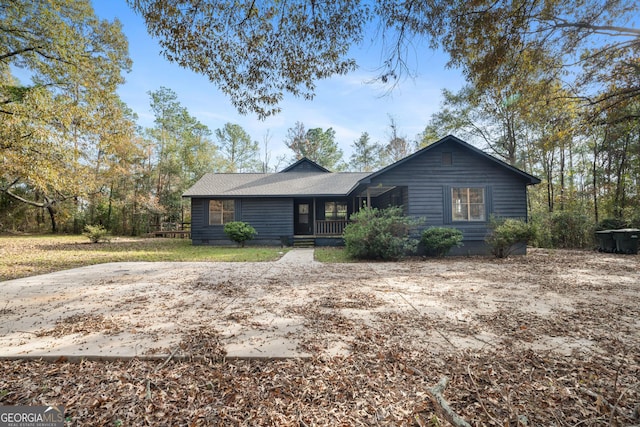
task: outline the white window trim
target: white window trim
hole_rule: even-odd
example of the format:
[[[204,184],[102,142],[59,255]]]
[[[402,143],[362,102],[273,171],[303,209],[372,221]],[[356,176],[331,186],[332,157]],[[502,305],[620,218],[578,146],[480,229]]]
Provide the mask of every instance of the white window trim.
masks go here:
[[[487,222],[486,203],[486,189],[483,187],[466,187],[460,186],[451,188],[451,217],[452,222],[461,222],[465,223],[476,222]],[[456,212],[460,211],[463,205],[459,200],[454,197],[456,190],[466,190],[466,211],[466,218],[456,218]],[[470,190],[482,190],[482,203],[472,203],[470,200]],[[471,205],[481,205],[482,218],[471,218]]]
[[[210,199],[207,205],[208,211],[208,226],[219,226],[224,225],[229,222],[235,221],[235,200],[231,199]],[[212,223],[211,207],[211,203],[215,201],[222,202],[222,207],[220,213],[220,222]],[[234,218],[228,221],[224,221],[225,215],[225,211],[224,206],[225,202],[230,202],[233,206],[233,210],[227,209],[227,213],[233,212]]]

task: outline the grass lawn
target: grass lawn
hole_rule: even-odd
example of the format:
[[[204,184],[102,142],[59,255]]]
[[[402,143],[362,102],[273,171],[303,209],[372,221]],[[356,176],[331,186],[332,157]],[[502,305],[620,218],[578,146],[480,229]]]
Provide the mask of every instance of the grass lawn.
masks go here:
[[[352,258],[347,255],[345,250],[341,247],[324,247],[320,248],[315,248],[314,252],[316,261],[327,263],[348,263],[359,262],[359,260]]]
[[[193,246],[190,239],[140,238],[121,237],[112,239],[110,243],[99,243],[93,244],[84,236],[47,236],[0,236],[0,281],[30,276],[100,263],[131,261],[270,261],[280,258],[284,250],[279,247],[248,247],[242,248],[202,246]]]

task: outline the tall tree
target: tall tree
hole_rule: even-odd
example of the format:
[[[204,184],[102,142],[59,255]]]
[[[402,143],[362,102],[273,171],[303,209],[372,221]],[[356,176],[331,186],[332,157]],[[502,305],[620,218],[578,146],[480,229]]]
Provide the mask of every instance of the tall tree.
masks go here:
[[[149,93],[151,100],[151,107],[155,117],[155,126],[147,130],[147,135],[154,148],[153,169],[155,188],[152,194],[157,200],[155,221],[158,226],[162,220],[177,222],[182,216],[183,208],[181,194],[207,171],[220,171],[222,163],[211,137],[211,131],[194,117],[190,115],[186,108],[181,105],[175,92],[169,88],[161,87],[160,89]],[[155,205],[151,202],[150,207]]]
[[[350,158],[349,166],[351,170],[363,172],[368,172],[373,171],[384,165],[384,161],[385,157],[384,148],[380,143],[375,143],[370,140],[370,136],[367,132],[363,132],[358,140],[357,140],[352,144],[353,152]]]
[[[251,136],[238,124],[226,123],[222,129],[217,129],[215,133],[220,151],[225,160],[227,172],[257,172],[260,168],[260,159],[259,161],[260,150],[258,142],[252,140]]]
[[[289,129],[285,142],[286,146],[294,152],[294,159],[308,158],[313,161],[330,170],[343,170],[347,167],[342,160],[343,152],[338,146],[335,140],[335,131],[331,128],[324,130],[321,128],[315,128],[305,131],[304,125],[297,121],[293,128]]]
[[[517,164],[520,146],[526,142],[526,131],[520,111],[516,107],[520,102],[520,94],[515,94],[505,99],[494,97],[495,93],[482,94],[475,88],[467,86],[455,94],[447,90],[443,90],[443,101],[441,110],[433,115],[423,134],[428,135],[444,135],[452,133],[464,138],[487,146],[492,152],[512,165]]]
[[[389,116],[390,121],[389,126],[390,132],[389,137],[389,141],[385,148],[386,152],[386,155],[390,162],[395,162],[411,154],[412,150],[411,146],[406,137],[399,134],[397,122],[393,116]]]
[[[310,146],[310,142],[307,137],[307,132],[303,123],[299,122],[296,122],[293,127],[288,129],[285,141],[285,145],[294,152],[294,159],[297,160],[304,157],[310,157],[312,154],[312,147]]]
[[[2,171],[0,188],[6,195],[29,205],[48,210],[53,232],[57,229],[56,217],[65,203],[74,202],[98,190],[92,181],[88,180],[92,151],[96,145],[104,142],[114,134],[105,133],[102,129],[113,129],[103,112],[121,106],[115,93],[117,86],[123,82],[121,71],[129,69],[130,63],[127,53],[127,43],[121,31],[120,23],[99,20],[88,2],[79,0],[72,1],[52,0],[44,1],[27,0],[4,3],[0,6],[0,72],[2,78],[0,85],[0,130],[3,152],[0,167]],[[11,77],[11,67],[22,68],[33,81],[27,86]],[[21,195],[14,192],[19,188]]]

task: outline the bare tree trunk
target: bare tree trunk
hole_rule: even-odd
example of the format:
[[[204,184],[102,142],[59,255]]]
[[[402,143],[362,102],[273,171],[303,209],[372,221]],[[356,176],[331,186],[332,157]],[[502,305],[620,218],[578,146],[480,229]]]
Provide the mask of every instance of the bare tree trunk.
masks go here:
[[[50,203],[48,203],[46,207],[47,211],[48,211],[51,222],[51,230],[53,234],[56,234],[58,230],[57,229],[57,225],[55,215],[56,214],[54,206]]]
[[[625,186],[626,180],[624,175],[626,170],[627,160],[627,152],[629,139],[629,135],[624,136],[624,144],[621,150],[621,159],[619,160],[619,164],[616,170],[616,186],[614,200],[614,216],[617,218],[622,218],[625,205]]]
[[[564,212],[565,184],[565,151],[564,140],[563,140],[560,147],[560,210]]]
[[[593,154],[592,170],[593,190],[594,217],[596,225],[599,221],[598,198],[598,193],[597,170],[597,160],[599,152],[598,151],[598,144],[597,139],[594,143]]]

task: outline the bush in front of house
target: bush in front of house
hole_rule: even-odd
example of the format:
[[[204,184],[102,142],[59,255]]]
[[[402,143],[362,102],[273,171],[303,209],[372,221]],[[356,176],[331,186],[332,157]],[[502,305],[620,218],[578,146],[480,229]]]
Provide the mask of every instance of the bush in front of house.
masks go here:
[[[509,218],[505,219],[497,218],[491,218],[489,225],[489,233],[485,240],[491,248],[492,252],[496,257],[501,258],[507,257],[516,249],[518,244],[525,244],[534,238],[534,231],[530,224],[521,219]]]
[[[108,242],[110,241],[110,237],[108,231],[101,225],[88,225],[85,226],[83,235],[89,238],[91,243]]]
[[[350,216],[351,222],[345,228],[344,233],[345,251],[350,257],[362,259],[371,259],[394,260],[416,251],[418,240],[410,236],[411,229],[418,225],[421,221],[410,218],[404,215],[401,207],[390,207],[383,209],[372,208],[366,207]]]
[[[225,224],[224,228],[224,232],[229,239],[237,243],[242,247],[244,247],[245,242],[254,238],[258,234],[256,230],[250,225],[241,221],[234,221]]]
[[[455,228],[441,227],[434,227],[423,230],[421,240],[427,255],[441,257],[445,256],[453,247],[458,247],[462,246],[463,234],[461,231]]]

